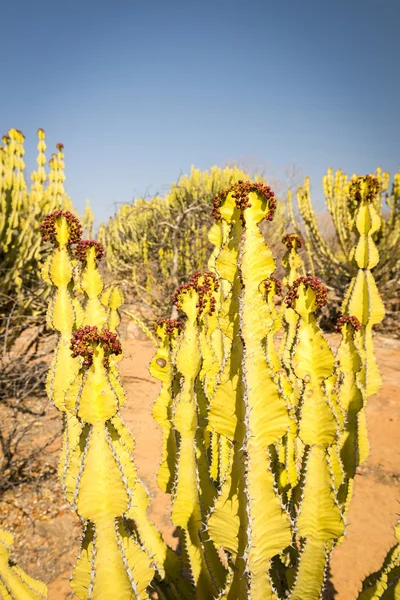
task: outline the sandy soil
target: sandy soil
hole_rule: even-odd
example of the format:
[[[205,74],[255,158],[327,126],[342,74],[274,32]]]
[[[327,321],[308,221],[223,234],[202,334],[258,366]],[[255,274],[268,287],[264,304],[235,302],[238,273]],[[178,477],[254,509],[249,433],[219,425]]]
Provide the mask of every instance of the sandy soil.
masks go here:
[[[383,387],[377,395],[369,399],[367,413],[371,451],[369,459],[356,478],[354,495],[348,519],[347,535],[344,542],[334,552],[332,558],[332,579],[336,592],[335,599],[350,600],[355,599],[364,575],[380,567],[384,555],[394,542],[393,527],[400,513],[400,392],[400,342],[377,335],[375,341],[378,360],[383,376]],[[31,574],[49,583],[49,600],[64,600],[76,597],[71,593],[68,579],[80,536],[80,525],[60,496],[57,483],[53,477],[36,497],[29,487],[15,494],[17,500],[23,496],[25,511],[30,513],[31,503],[42,504],[42,509],[35,525],[30,526],[23,513],[14,524],[15,513],[2,509],[5,514],[3,524],[15,533],[16,542],[13,555],[16,561]],[[121,412],[136,440],[135,461],[139,474],[152,496],[149,515],[161,530],[167,543],[176,548],[177,541],[169,517],[170,506],[169,497],[158,489],[155,481],[160,454],[161,434],[151,415],[151,408],[161,386],[148,374],[148,365],[154,352],[151,342],[128,337],[125,341],[121,371],[127,394],[127,403]],[[332,343],[336,342],[335,336],[331,336]]]

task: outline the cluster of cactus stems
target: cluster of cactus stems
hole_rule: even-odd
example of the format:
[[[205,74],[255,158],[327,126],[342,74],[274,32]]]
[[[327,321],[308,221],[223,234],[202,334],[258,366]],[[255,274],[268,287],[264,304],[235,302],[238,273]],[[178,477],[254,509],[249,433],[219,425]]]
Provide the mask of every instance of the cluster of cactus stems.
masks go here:
[[[282,283],[274,277],[275,261],[259,230],[263,219],[273,219],[276,201],[269,187],[242,181],[218,193],[213,206],[216,221],[208,233],[213,249],[206,272],[196,272],[173,295],[179,318],[158,320],[156,331],[158,346],[150,365],[150,373],[162,383],[152,414],[162,429],[162,456],[157,478],[159,487],[173,497],[171,518],[180,538],[180,556],[170,550],[146,514],[148,498],[133,463],[134,442],[119,413],[125,398],[118,371],[121,347],[117,332],[122,295],[115,285],[105,290],[97,266],[103,251],[96,242],[77,240],[78,227],[72,215],[64,211],[48,216],[42,231],[54,241],[54,251],[42,270],[53,291],[47,322],[60,336],[47,382],[49,395],[65,418],[59,477],[67,499],[80,517],[83,529],[80,552],[71,577],[71,586],[79,599],[110,599],[146,598],[154,587],[164,599],[279,600],[318,600],[323,592],[331,552],[343,539],[356,470],[368,456],[365,408],[367,398],[378,389],[380,381],[372,344],[372,326],[383,318],[383,307],[370,270],[379,262],[372,236],[379,225],[372,200],[374,180],[368,176],[355,182],[355,225],[358,236],[352,256],[358,268],[343,302],[343,314],[336,325],[342,339],[335,355],[318,325],[318,311],[327,301],[327,291],[319,279],[307,275],[298,253],[303,241],[294,233],[282,239],[287,249],[282,261],[286,270]],[[392,548],[379,571],[365,579],[359,600],[395,598],[400,591],[400,543]],[[20,574],[27,587],[10,592],[6,582],[15,576],[5,557],[0,567],[0,581],[11,598],[45,598],[44,588]],[[279,305],[274,299],[285,290],[285,301]],[[80,267],[74,266],[74,256],[79,257]]]
[[[355,241],[360,233],[357,224],[357,216],[360,212],[360,204],[367,202],[373,207],[374,223],[370,232],[370,238],[379,250],[379,259],[374,274],[378,287],[385,296],[389,305],[397,306],[399,289],[397,273],[400,267],[400,171],[394,174],[393,180],[390,187],[390,174],[378,168],[373,178],[374,182],[369,199],[365,198],[360,186],[365,186],[364,179],[354,175],[350,178],[339,169],[334,173],[331,168],[323,178],[323,190],[327,207],[333,221],[335,237],[335,244],[324,238],[318,225],[317,218],[311,203],[310,180],[306,178],[304,184],[298,188],[297,198],[299,210],[305,229],[305,245],[309,266],[313,274],[318,273],[339,293],[354,275],[357,266],[352,256]],[[295,231],[300,234],[300,227],[294,216],[290,191],[287,198],[290,218]]]
[[[24,148],[24,134],[16,129],[11,129],[2,139],[0,150],[0,270],[1,311],[0,319],[6,319],[12,309],[12,324],[14,331],[18,331],[17,325],[22,315],[45,314],[47,285],[37,290],[37,269],[48,253],[47,245],[43,244],[39,234],[40,224],[46,215],[58,209],[75,212],[71,200],[64,190],[64,150],[62,144],[57,144],[56,151],[47,162],[45,134],[42,128],[38,130],[37,159],[37,169],[32,172],[30,189],[25,177]],[[88,204],[82,222],[87,232],[92,229],[94,216]],[[0,320],[0,334],[3,332],[3,324]],[[9,338],[13,340],[12,330]]]

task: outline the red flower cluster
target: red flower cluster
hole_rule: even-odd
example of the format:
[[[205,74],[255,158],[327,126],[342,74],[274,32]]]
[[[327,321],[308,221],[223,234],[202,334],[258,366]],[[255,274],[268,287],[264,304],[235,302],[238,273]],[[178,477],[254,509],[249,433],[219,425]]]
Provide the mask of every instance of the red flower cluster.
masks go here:
[[[217,220],[221,220],[220,208],[229,193],[232,193],[232,196],[235,200],[236,208],[242,211],[247,208],[251,207],[249,200],[248,193],[255,192],[263,196],[269,203],[269,210],[267,214],[264,218],[267,220],[272,221],[276,207],[276,200],[274,197],[274,193],[269,186],[267,186],[262,183],[253,183],[249,181],[245,182],[239,180],[238,182],[223,190],[214,197],[214,208],[211,215]]]
[[[295,234],[288,233],[283,236],[282,241],[288,249],[299,249],[301,248],[303,243],[301,237]]]
[[[199,299],[196,307],[198,310],[198,317],[206,307],[209,300],[210,302],[210,309],[208,310],[208,314],[212,314],[215,310],[215,306],[216,302],[215,298],[211,296],[212,292],[218,289],[219,283],[215,274],[211,272],[205,272],[203,275],[200,271],[196,271],[190,278],[189,282],[178,287],[172,298],[174,303],[180,311],[181,309],[181,304],[180,299],[181,295],[192,289],[193,289],[198,293]],[[203,284],[199,283],[199,278],[203,278]]]
[[[294,281],[293,285],[290,287],[285,300],[286,303],[289,307],[294,308],[295,301],[298,297],[298,289],[301,284],[303,284],[307,287],[311,288],[315,292],[316,298],[316,303],[317,307],[321,307],[325,305],[327,301],[327,291],[320,280],[318,278],[310,277],[301,277]]]
[[[350,184],[349,189],[349,197],[357,202],[361,202],[364,198],[367,202],[372,202],[380,190],[380,184],[378,180],[375,176],[371,175],[367,175],[365,176],[359,177]]]
[[[102,344],[104,351],[104,358],[103,363],[105,367],[109,367],[109,355],[118,355],[122,353],[122,349],[121,344],[116,334],[106,329],[99,331],[97,326],[86,326],[77,330],[72,336],[70,349],[72,350],[72,357],[83,356],[83,366],[88,367],[92,366],[95,344]]]
[[[78,260],[85,264],[87,257],[87,252],[90,247],[95,247],[96,249],[95,257],[96,261],[100,261],[104,254],[104,249],[102,245],[98,242],[94,240],[80,240],[75,249],[75,254]]]
[[[178,333],[182,330],[182,324],[179,320],[171,319],[160,319],[156,321],[155,326],[154,326],[156,331],[158,327],[163,327],[167,335],[173,335],[177,329]]]
[[[347,324],[351,325],[352,327],[355,331],[359,331],[361,328],[361,324],[358,319],[358,318],[354,316],[343,315],[338,318],[337,323],[335,327],[335,331],[340,333],[344,325]]]
[[[282,295],[282,283],[276,278],[272,276],[269,277],[269,278],[262,282],[262,288],[263,288],[266,295],[269,294],[272,289],[274,289],[274,293],[277,295]]]
[[[82,227],[77,217],[70,212],[59,209],[50,214],[45,217],[40,227],[42,236],[45,241],[50,241],[55,246],[59,246],[56,237],[56,233],[55,222],[62,217],[66,219],[69,226],[69,235],[68,246],[75,244],[79,241],[82,234]]]

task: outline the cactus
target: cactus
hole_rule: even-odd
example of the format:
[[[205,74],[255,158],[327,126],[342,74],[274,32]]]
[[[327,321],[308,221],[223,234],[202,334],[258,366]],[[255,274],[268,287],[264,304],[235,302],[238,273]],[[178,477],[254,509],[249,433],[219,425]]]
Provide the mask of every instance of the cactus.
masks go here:
[[[40,226],[45,216],[58,209],[65,210],[75,213],[71,200],[64,190],[64,154],[62,144],[57,144],[57,152],[52,155],[48,162],[49,170],[46,174],[46,152],[45,133],[42,128],[38,130],[38,141],[37,170],[32,172],[30,191],[25,178],[24,149],[24,135],[19,130],[11,129],[7,135],[3,137],[3,144],[0,148],[0,287],[1,294],[0,311],[0,336],[7,330],[7,343],[9,347],[24,327],[34,325],[41,326],[46,309],[48,289],[37,277],[38,270],[49,254],[49,247],[41,243]],[[11,327],[6,325],[10,319]]]
[[[42,226],[43,237],[56,245],[54,253],[49,259],[43,272],[45,279],[53,284],[54,293],[49,308],[48,322],[59,332],[59,342],[48,380],[48,392],[57,407],[65,413],[64,443],[60,463],[59,474],[66,497],[77,512],[83,524],[82,545],[70,583],[79,598],[96,597],[104,593],[110,597],[145,597],[145,591],[155,576],[160,582],[168,571],[171,588],[179,573],[179,560],[165,545],[159,533],[146,517],[147,493],[139,480],[131,459],[134,443],[117,410],[126,399],[119,378],[116,358],[122,353],[121,344],[115,331],[119,321],[117,310],[124,299],[115,287],[103,292],[103,283],[96,264],[103,256],[103,249],[97,241],[80,240],[81,228],[71,213],[57,211],[46,218]],[[72,261],[74,255],[81,264],[79,275],[79,290],[86,296],[81,308],[74,295],[74,286]],[[102,568],[109,561],[109,570]]]
[[[379,385],[372,341],[372,328],[382,315],[382,305],[370,270],[379,260],[372,237],[378,226],[373,200],[376,181],[368,176],[355,181],[351,191],[354,202],[354,225],[358,238],[351,255],[359,268],[346,294],[337,328],[343,337],[335,356],[318,324],[318,312],[327,302],[327,290],[319,279],[305,275],[298,252],[302,241],[293,234],[284,237],[287,251],[284,257],[286,297],[280,308],[274,302],[283,285],[274,277],[275,261],[262,236],[262,222],[272,220],[277,205],[273,190],[262,182],[238,182],[216,194],[209,240],[214,247],[205,272],[197,271],[173,294],[179,320],[163,319],[155,326],[158,345],[149,372],[162,383],[152,414],[162,429],[162,455],[157,479],[160,487],[172,496],[172,520],[178,531],[181,549],[179,557],[167,547],[146,513],[149,499],[132,460],[134,442],[118,411],[125,398],[117,367],[123,351],[117,331],[123,295],[115,285],[105,288],[97,266],[105,251],[97,241],[80,239],[81,225],[70,212],[59,210],[46,217],[42,226],[43,237],[55,246],[43,269],[43,277],[52,287],[47,324],[58,332],[57,348],[48,376],[48,394],[65,417],[59,474],[66,497],[82,522],[81,548],[70,581],[75,594],[81,599],[147,598],[153,587],[162,599],[289,600],[318,600],[324,588],[331,550],[343,540],[356,469],[366,458],[368,451],[365,418],[365,400]],[[394,598],[399,586],[398,543],[388,554],[380,570],[365,580],[359,599]],[[10,574],[7,556],[0,573],[0,586]],[[32,597],[19,587],[11,598]],[[276,344],[276,334],[284,326],[282,344]],[[39,583],[28,583],[46,597]],[[76,298],[83,295],[82,307]]]
[[[47,600],[47,586],[40,581],[34,579],[28,575],[20,568],[11,562],[10,554],[12,545],[14,541],[12,535],[7,531],[0,529],[0,596],[5,600]]]
[[[214,195],[233,182],[245,177],[245,173],[236,168],[222,168],[213,167],[208,173],[192,168],[190,175],[181,177],[178,182],[174,183],[165,198],[156,197],[150,200],[137,199],[133,205],[122,205],[117,214],[100,228],[99,238],[106,250],[106,258],[108,267],[116,281],[124,283],[127,290],[142,303],[149,304],[157,317],[164,317],[165,308],[174,290],[188,279],[192,272],[206,268],[209,247],[207,233],[212,222],[209,212],[209,205]],[[283,232],[285,220],[282,207],[277,221],[276,236]]]
[[[359,179],[356,174],[350,178],[339,169],[335,174],[330,168],[323,178],[323,188],[327,207],[333,221],[335,237],[329,241],[322,236],[311,202],[309,177],[299,189],[297,195],[299,210],[304,225],[305,243],[309,268],[313,275],[318,274],[335,290],[337,296],[341,298],[343,290],[355,275],[355,264],[350,255],[354,246],[356,213],[359,213],[358,202],[354,194],[354,187]],[[385,297],[388,312],[392,316],[386,324],[397,336],[398,332],[396,315],[398,308],[399,287],[397,274],[400,266],[400,209],[400,172],[395,173],[390,190],[390,175],[378,168],[374,177],[377,183],[370,201],[374,209],[374,229],[370,234],[370,238],[379,252],[379,263],[374,271],[378,288]],[[297,234],[302,235],[300,225],[296,222],[293,211],[291,193],[288,193],[288,208],[292,224]]]
[[[400,593],[400,522],[398,522],[395,528],[396,544],[390,549],[385,558],[382,567],[377,572],[370,575],[364,580],[362,590],[358,597],[358,600],[398,600]]]
[[[209,476],[206,480],[215,499],[197,527],[200,540],[207,531],[229,573],[217,598],[281,598],[287,593],[292,600],[319,598],[324,586],[331,551],[343,538],[356,469],[366,457],[365,400],[367,396],[366,369],[368,357],[363,340],[365,327],[372,327],[372,323],[362,325],[354,315],[343,315],[336,326],[343,336],[336,357],[319,329],[314,313],[326,303],[327,291],[318,279],[304,276],[304,267],[297,253],[302,240],[292,234],[284,237],[287,250],[283,263],[287,271],[283,283],[289,288],[282,311],[276,309],[273,299],[282,286],[273,276],[274,261],[261,236],[259,222],[273,215],[274,199],[269,190],[247,183],[239,183],[215,198],[214,213],[217,221],[210,231],[209,239],[216,246],[207,266],[213,273],[197,274],[174,296],[186,325],[172,321],[160,323],[158,330],[161,341],[150,371],[164,382],[153,412],[163,431],[163,457],[159,473],[164,489],[172,492],[175,504],[186,506],[189,491],[194,503],[193,480],[197,481],[197,492],[203,508],[207,506],[199,473],[204,475],[207,458]],[[196,395],[191,397],[191,418],[187,412],[186,429],[177,418],[184,367],[176,354],[182,343],[188,356],[191,347],[191,378],[197,377]],[[182,468],[180,455],[184,451],[186,461],[199,442],[208,452],[198,451],[191,467]],[[273,338],[283,320],[285,331],[280,350],[274,346]],[[187,426],[194,419],[202,433],[202,439]],[[210,571],[214,573],[219,563],[208,560]],[[350,312],[345,302],[343,311]],[[215,283],[209,284],[214,273]]]

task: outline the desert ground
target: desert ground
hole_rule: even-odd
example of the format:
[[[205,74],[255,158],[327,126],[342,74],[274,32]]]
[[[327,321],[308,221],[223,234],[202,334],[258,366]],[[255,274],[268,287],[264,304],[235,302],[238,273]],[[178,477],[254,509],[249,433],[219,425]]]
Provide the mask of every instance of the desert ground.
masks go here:
[[[334,550],[331,562],[332,582],[335,589],[334,600],[355,600],[364,576],[380,567],[384,555],[395,542],[393,528],[400,513],[400,341],[381,335],[375,335],[376,352],[383,378],[383,385],[380,391],[368,401],[367,414],[371,451],[368,461],[360,468],[355,480],[355,491],[348,518],[347,534],[343,543]],[[75,598],[69,584],[69,577],[79,545],[80,537],[80,522],[62,498],[57,478],[54,472],[46,480],[36,484],[23,485],[6,492],[0,504],[1,525],[14,534],[13,559],[31,575],[49,584],[49,600],[70,600]],[[124,357],[121,363],[121,372],[127,395],[127,401],[121,412],[136,441],[134,458],[139,473],[151,496],[149,515],[160,529],[166,542],[176,549],[177,541],[169,518],[170,508],[170,497],[157,489],[156,474],[160,458],[161,434],[151,415],[151,409],[160,389],[160,382],[152,378],[148,371],[148,365],[154,353],[153,344],[142,335],[133,324],[123,323],[122,334],[124,345]],[[39,419],[31,442],[36,443],[61,430],[61,417],[55,408],[49,407],[45,416]],[[57,464],[57,455],[61,445],[58,435],[49,458],[43,458],[51,465]],[[337,344],[339,336],[332,333],[329,338],[333,346]]]

